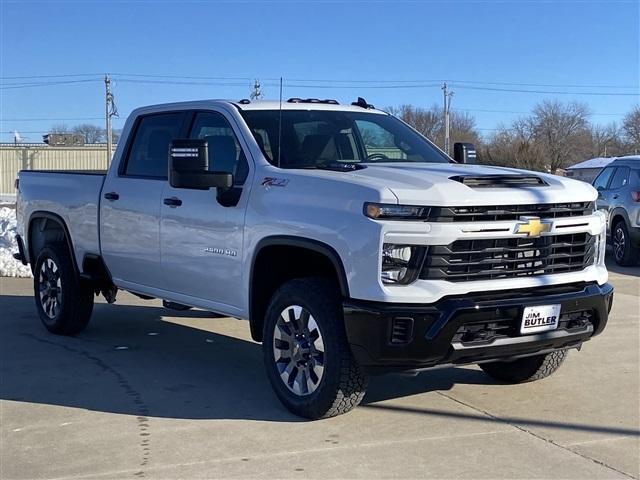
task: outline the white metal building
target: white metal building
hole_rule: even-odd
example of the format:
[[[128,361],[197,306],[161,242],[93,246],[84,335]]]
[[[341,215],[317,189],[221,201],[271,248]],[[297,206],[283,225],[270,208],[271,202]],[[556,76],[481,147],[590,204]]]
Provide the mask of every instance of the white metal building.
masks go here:
[[[15,195],[14,185],[18,171],[22,169],[59,170],[106,170],[109,164],[106,151],[106,144],[89,144],[82,146],[51,146],[41,143],[23,144],[0,144],[0,196],[9,198]]]

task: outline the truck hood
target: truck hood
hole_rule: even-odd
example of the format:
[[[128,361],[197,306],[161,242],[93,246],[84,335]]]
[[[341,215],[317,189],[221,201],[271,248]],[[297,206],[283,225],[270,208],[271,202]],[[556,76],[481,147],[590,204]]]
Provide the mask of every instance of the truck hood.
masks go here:
[[[539,203],[555,203],[593,201],[597,198],[597,191],[589,184],[559,176],[523,170],[489,166],[464,164],[420,164],[402,163],[368,164],[366,168],[342,175],[352,175],[360,182],[373,186],[389,188],[400,204],[446,206],[496,205]],[[523,175],[539,177],[548,185],[537,186],[527,185],[491,187],[475,187],[464,184],[458,178],[467,176],[478,177],[500,176],[501,175]]]

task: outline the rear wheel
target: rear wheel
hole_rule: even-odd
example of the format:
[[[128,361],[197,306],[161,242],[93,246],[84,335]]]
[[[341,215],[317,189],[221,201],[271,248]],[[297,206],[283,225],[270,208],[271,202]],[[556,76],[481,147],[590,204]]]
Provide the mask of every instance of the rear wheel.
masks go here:
[[[612,239],[614,258],[617,264],[624,266],[634,266],[638,260],[638,252],[631,243],[631,241],[627,227],[624,220],[619,220],[614,226],[612,232]]]
[[[320,278],[305,278],[289,281],[279,288],[273,296],[266,314],[263,339],[263,354],[268,377],[275,392],[284,405],[294,414],[311,419],[324,418],[346,413],[360,403],[365,393],[367,378],[353,358],[346,338],[339,294],[330,281]]]
[[[503,382],[510,383],[524,383],[539,380],[548,377],[558,369],[563,362],[567,355],[567,350],[559,350],[547,354],[537,355],[523,358],[512,361],[502,361],[480,364],[481,369],[490,376]]]
[[[85,329],[90,319],[93,307],[94,294],[90,286],[78,278],[69,252],[65,244],[56,243],[47,246],[41,250],[37,259],[34,272],[34,292],[36,307],[41,320],[45,327],[52,333],[64,335],[74,335]]]

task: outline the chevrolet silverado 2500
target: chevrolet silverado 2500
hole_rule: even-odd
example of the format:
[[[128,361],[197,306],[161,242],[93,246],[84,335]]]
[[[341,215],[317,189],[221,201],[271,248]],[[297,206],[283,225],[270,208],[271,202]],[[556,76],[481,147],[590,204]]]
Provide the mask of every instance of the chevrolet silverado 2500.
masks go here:
[[[517,383],[540,379],[553,373],[571,350],[604,330],[614,294],[604,265],[605,225],[603,214],[593,210],[597,194],[589,184],[547,174],[464,163],[473,153],[458,144],[454,160],[402,121],[367,104],[362,98],[348,106],[332,101],[291,99],[284,102],[202,101],[143,107],[130,114],[108,172],[20,171],[18,181],[18,258],[32,266],[36,309],[46,329],[56,334],[72,335],[81,332],[89,323],[95,295],[102,293],[111,304],[119,288],[145,298],[159,298],[172,308],[195,307],[249,321],[252,338],[262,343],[267,375],[278,397],[293,413],[316,419],[346,412],[361,402],[370,373],[420,370],[440,365],[476,363],[489,375],[501,381]]]

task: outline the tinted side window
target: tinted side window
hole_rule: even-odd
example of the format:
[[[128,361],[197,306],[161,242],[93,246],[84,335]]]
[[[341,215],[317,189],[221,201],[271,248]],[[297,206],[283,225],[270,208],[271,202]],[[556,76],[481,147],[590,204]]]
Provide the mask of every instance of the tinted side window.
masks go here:
[[[190,133],[190,138],[206,139],[208,144],[209,166],[209,170],[213,171],[226,172],[232,173],[234,177],[234,185],[242,185],[245,181],[249,171],[247,159],[230,125],[224,116],[218,113],[210,112],[197,114]]]
[[[167,178],[168,168],[168,153],[169,143],[174,139],[179,138],[184,115],[181,111],[176,113],[156,114],[142,117],[139,121],[126,163],[125,175],[138,176],[146,176],[160,178]]]
[[[597,190],[601,190],[606,189],[610,178],[612,174],[615,169],[612,167],[607,167],[602,171],[594,181],[593,185]]]
[[[610,185],[610,189],[618,189],[628,185],[629,177],[629,173],[630,169],[627,167],[618,167],[613,177]]]
[[[382,160],[386,157],[387,159],[406,160],[407,154],[397,146],[393,134],[381,126],[372,122],[361,120],[357,120],[356,122],[362,138],[366,152],[367,158],[379,155]]]

